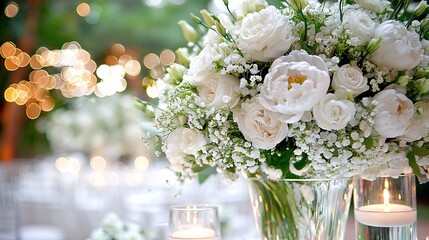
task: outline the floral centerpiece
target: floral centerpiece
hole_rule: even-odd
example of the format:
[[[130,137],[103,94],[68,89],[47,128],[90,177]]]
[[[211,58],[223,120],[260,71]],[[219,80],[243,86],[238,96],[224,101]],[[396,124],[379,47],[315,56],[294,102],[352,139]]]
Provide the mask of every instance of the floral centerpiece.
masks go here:
[[[166,76],[157,81],[161,93],[155,113],[156,137],[171,164],[171,168],[185,178],[208,168],[214,168],[228,179],[235,179],[243,171],[251,173],[258,172],[274,179],[296,177],[307,178],[322,177],[333,178],[360,174],[370,179],[380,175],[396,176],[413,171],[422,178],[428,165],[429,123],[429,19],[426,15],[427,4],[424,0],[410,12],[410,1],[360,0],[341,0],[337,2],[305,0],[286,0],[281,7],[275,7],[262,0],[243,0],[233,9],[224,1],[229,14],[214,15],[205,10],[201,11],[202,18],[193,15],[193,20],[200,26],[196,29],[183,20],[179,22],[189,46],[177,50],[178,62],[168,67]],[[146,111],[150,110],[146,104],[140,104]]]
[[[154,138],[161,144],[172,169],[184,180],[198,173],[218,172],[226,179],[234,180],[244,171],[248,176],[266,179],[310,179],[319,178],[334,179],[358,175],[371,180],[378,176],[395,176],[413,172],[424,182],[426,177],[429,158],[429,21],[426,12],[428,6],[425,0],[415,5],[405,0],[340,0],[336,2],[309,0],[284,0],[281,6],[275,7],[262,0],[246,0],[235,2],[235,8],[225,0],[226,14],[214,15],[203,9],[200,17],[192,15],[198,27],[193,27],[185,21],[179,22],[189,46],[177,50],[178,62],[169,67],[165,76],[157,81],[160,91],[159,103],[154,113],[155,124],[158,131]],[[261,197],[274,199],[260,204],[272,209],[261,214],[268,224],[295,226],[278,235],[276,227],[269,226],[268,232],[274,233],[273,239],[314,239],[300,232],[302,216],[315,213],[310,203],[318,193],[312,195],[303,187],[270,183],[268,190],[256,190]],[[319,222],[306,225],[311,233],[318,226],[327,227]],[[142,109],[152,114],[150,106],[140,101]],[[339,239],[326,237],[320,239]],[[322,189],[320,193],[329,192]]]
[[[91,234],[90,240],[146,240],[144,232],[141,227],[135,224],[123,222],[117,214],[111,212],[106,215],[102,220],[99,227],[93,230]]]

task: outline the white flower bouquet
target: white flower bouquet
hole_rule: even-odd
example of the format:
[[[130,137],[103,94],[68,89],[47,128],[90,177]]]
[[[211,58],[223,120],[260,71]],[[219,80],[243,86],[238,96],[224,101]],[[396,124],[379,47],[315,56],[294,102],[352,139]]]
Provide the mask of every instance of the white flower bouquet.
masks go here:
[[[48,118],[39,120],[40,130],[46,132],[50,144],[52,149],[58,152],[63,153],[78,151],[90,155],[98,155],[109,158],[118,160],[122,157],[128,158],[143,155],[150,153],[146,148],[142,148],[140,144],[134,140],[139,138],[141,134],[139,123],[144,114],[133,107],[134,98],[129,94],[115,94],[117,95],[96,99],[98,98],[83,97],[73,100],[68,109],[61,109],[56,111]]]
[[[91,234],[90,240],[145,240],[144,233],[141,227],[135,224],[123,222],[116,214],[111,212],[106,215],[103,219],[98,228],[93,230]]]
[[[422,179],[426,176],[429,156],[429,19],[426,15],[428,6],[425,1],[415,5],[405,0],[341,0],[337,2],[309,0],[284,0],[282,7],[275,7],[262,0],[247,0],[231,3],[224,0],[227,12],[216,16],[205,10],[201,11],[201,18],[193,15],[197,28],[184,21],[179,22],[189,46],[177,50],[178,62],[169,67],[165,76],[157,81],[160,92],[159,104],[154,111],[155,124],[158,131],[155,138],[160,143],[173,169],[183,178],[192,177],[197,173],[215,170],[226,178],[233,180],[243,171],[251,175],[256,174],[272,179],[291,178],[327,178],[348,177],[358,174],[370,179],[380,175],[397,176],[401,174],[413,172]],[[150,113],[150,106],[139,100],[141,108]]]

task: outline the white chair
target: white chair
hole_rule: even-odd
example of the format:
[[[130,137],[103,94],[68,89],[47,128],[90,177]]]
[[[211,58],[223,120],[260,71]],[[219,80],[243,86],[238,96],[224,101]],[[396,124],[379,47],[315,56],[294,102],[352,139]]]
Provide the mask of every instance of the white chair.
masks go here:
[[[0,171],[0,239],[5,240],[13,240],[17,239],[17,234],[18,222],[16,208],[16,201],[13,187],[12,183],[5,181],[4,176]]]

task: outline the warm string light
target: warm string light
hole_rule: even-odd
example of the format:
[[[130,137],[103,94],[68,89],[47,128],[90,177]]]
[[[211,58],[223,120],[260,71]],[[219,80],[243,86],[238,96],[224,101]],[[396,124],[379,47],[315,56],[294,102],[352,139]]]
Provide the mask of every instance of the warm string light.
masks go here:
[[[35,119],[39,117],[42,111],[48,112],[55,108],[55,103],[51,95],[50,90],[56,89],[66,98],[80,97],[94,93],[99,97],[109,96],[125,90],[127,86],[126,76],[138,76],[141,72],[141,64],[135,59],[138,57],[132,57],[126,53],[124,45],[118,44],[114,44],[111,49],[113,55],[109,55],[105,60],[110,64],[103,64],[98,67],[94,60],[92,60],[89,52],[81,48],[80,44],[76,42],[70,42],[63,45],[62,49],[56,50],[51,50],[45,47],[39,48],[34,55],[31,56],[20,49],[12,42],[4,42],[0,48],[0,55],[5,59],[4,63],[5,67],[8,71],[14,71],[20,68],[29,66],[32,70],[29,75],[29,80],[24,80],[16,84],[12,84],[4,91],[4,97],[6,101],[26,106],[26,113],[28,118]],[[46,68],[50,68],[49,72],[45,70]]]
[[[19,10],[19,6],[14,2],[10,2],[6,7],[4,11],[5,15],[10,18],[13,18],[18,14]]]
[[[146,87],[146,92],[149,97],[154,98],[158,98],[158,92],[157,87],[156,80],[164,77],[167,67],[175,62],[176,56],[173,51],[167,49],[161,52],[159,56],[154,53],[150,53],[145,56],[143,60],[144,65],[149,71],[149,76],[145,77],[142,81],[143,87]]]

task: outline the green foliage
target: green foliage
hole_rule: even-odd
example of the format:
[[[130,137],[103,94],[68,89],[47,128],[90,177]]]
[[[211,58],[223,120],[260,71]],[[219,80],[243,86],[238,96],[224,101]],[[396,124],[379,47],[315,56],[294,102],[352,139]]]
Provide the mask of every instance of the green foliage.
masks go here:
[[[279,169],[283,172],[283,178],[291,179],[295,179],[300,177],[291,172],[290,169],[291,159],[294,155],[293,152],[296,147],[293,139],[288,139],[288,141],[283,141],[277,145],[274,150],[263,150],[262,152],[266,160],[267,164],[274,168]],[[309,162],[306,155],[304,153],[301,161],[294,163],[294,167],[298,170],[303,169]]]

